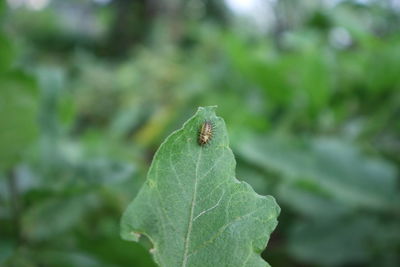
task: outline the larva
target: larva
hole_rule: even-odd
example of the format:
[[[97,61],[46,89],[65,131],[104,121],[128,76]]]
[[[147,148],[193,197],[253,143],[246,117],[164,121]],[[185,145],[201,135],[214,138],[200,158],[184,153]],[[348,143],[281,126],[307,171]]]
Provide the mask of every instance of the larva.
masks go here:
[[[209,143],[211,140],[213,136],[213,130],[214,126],[212,122],[210,121],[205,121],[202,125],[199,132],[198,142],[200,146],[203,146]]]

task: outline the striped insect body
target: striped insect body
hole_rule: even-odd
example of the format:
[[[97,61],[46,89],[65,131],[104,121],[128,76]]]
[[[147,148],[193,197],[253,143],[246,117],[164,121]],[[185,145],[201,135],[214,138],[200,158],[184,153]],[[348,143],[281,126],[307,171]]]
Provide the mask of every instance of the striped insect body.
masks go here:
[[[202,125],[199,132],[198,142],[200,146],[203,146],[209,143],[211,140],[213,136],[214,125],[213,124],[211,121],[205,121]]]

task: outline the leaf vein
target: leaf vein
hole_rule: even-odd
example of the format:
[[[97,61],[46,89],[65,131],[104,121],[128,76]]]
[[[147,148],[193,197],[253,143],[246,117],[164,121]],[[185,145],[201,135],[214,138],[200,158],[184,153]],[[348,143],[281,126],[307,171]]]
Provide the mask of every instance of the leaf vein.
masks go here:
[[[222,199],[225,193],[225,191],[223,191],[222,195],[216,204],[210,208],[206,210],[204,210],[197,215],[193,220],[193,222],[201,216],[210,211],[214,209],[218,206],[219,206]]]
[[[202,153],[201,149],[199,152],[195,170],[195,179],[193,197],[191,203],[190,216],[189,220],[188,229],[186,236],[185,243],[182,267],[186,267],[188,259],[189,248],[189,244],[192,230],[193,222],[194,211],[196,203],[197,191],[198,175],[198,171],[200,163]]]

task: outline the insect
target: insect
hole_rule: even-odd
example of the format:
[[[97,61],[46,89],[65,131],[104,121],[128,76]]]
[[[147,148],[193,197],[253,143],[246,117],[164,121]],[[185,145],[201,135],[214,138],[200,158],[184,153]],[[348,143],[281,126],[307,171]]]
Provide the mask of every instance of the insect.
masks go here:
[[[214,124],[210,121],[205,121],[202,125],[199,131],[199,135],[198,142],[200,146],[203,146],[209,143],[211,140],[213,136],[213,134]]]

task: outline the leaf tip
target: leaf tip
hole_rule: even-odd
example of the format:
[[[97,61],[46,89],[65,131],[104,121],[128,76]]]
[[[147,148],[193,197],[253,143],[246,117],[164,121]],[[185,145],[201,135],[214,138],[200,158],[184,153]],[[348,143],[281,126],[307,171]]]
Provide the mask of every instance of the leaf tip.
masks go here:
[[[213,111],[219,106],[215,105],[211,105],[213,106],[198,107],[198,111],[209,110]]]

